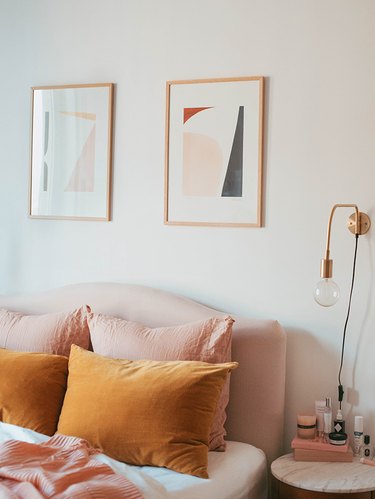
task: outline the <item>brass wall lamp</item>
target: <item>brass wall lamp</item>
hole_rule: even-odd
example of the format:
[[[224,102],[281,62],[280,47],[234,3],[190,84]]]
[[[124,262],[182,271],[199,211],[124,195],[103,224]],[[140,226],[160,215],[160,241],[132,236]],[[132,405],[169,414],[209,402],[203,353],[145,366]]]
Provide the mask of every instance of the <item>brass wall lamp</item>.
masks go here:
[[[354,284],[358,242],[359,236],[365,234],[369,231],[371,224],[369,216],[358,209],[357,205],[353,204],[337,204],[333,206],[330,214],[327,231],[327,239],[325,255],[321,262],[321,276],[322,280],[318,283],[314,293],[314,297],[317,303],[325,307],[333,306],[339,298],[339,289],[336,283],[332,279],[333,262],[330,258],[330,245],[331,227],[334,214],[337,208],[354,208],[355,212],[349,217],[347,225],[349,230],[355,237],[355,246],[353,262],[351,283],[346,317],[343,329],[340,362],[338,373],[338,398],[340,414],[341,416],[341,406],[344,394],[344,388],[341,379],[341,375],[343,367],[345,343],[347,327],[349,319]]]
[[[331,227],[334,214],[337,208],[354,208],[355,212],[349,217],[347,225],[349,230],[356,236],[356,250],[359,235],[366,234],[370,228],[371,224],[369,216],[365,213],[359,211],[358,207],[354,204],[335,204],[331,211],[328,223],[326,249],[324,258],[321,261],[320,274],[322,279],[317,285],[314,294],[315,301],[322,306],[327,307],[334,305],[337,301],[339,297],[339,288],[336,283],[332,280],[333,261],[330,257],[330,249]]]

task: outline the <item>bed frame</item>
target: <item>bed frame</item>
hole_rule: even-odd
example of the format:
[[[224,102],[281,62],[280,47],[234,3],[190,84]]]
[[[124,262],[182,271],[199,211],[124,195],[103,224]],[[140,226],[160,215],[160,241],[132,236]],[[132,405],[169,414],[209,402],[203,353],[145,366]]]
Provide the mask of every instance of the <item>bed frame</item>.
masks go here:
[[[232,358],[239,362],[239,368],[231,374],[230,402],[227,410],[228,416],[226,425],[227,439],[249,443],[265,451],[269,466],[274,459],[282,454],[283,439],[286,336],[284,331],[276,320],[257,320],[233,316],[235,320],[233,334]],[[53,312],[72,309],[87,304],[95,311],[142,323],[150,327],[177,325],[207,318],[216,315],[228,315],[186,298],[163,291],[139,285],[116,283],[87,283],[67,286],[42,293],[8,296],[0,296],[0,307],[31,314]]]

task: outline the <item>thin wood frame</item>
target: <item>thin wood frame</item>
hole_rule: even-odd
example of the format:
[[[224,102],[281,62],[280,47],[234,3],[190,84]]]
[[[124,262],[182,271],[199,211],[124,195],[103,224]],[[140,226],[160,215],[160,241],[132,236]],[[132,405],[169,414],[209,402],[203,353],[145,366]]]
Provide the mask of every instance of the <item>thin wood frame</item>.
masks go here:
[[[263,216],[262,212],[263,204],[262,196],[263,192],[263,161],[264,107],[264,76],[251,76],[249,77],[217,78],[211,79],[175,80],[166,81],[166,115],[165,138],[165,164],[164,187],[164,223],[168,225],[192,226],[261,227],[263,223]],[[256,147],[256,175],[256,186],[252,186],[257,198],[256,203],[256,213],[254,219],[249,221],[213,221],[178,219],[180,220],[173,219],[171,212],[170,194],[171,192],[171,171],[176,166],[172,163],[171,152],[172,142],[171,134],[172,120],[171,116],[172,98],[172,90],[184,86],[188,87],[190,85],[210,84],[241,83],[245,83],[252,82],[257,83],[257,131],[258,137]],[[208,101],[200,102],[196,105],[200,105],[194,109],[204,110],[213,108]],[[197,114],[201,111],[194,111]]]
[[[31,130],[29,184],[29,218],[54,219],[96,221],[107,221],[111,220],[112,161],[113,141],[112,137],[113,123],[113,107],[114,83],[95,83],[91,84],[77,84],[42,86],[31,87]],[[74,122],[94,122],[87,138],[82,144],[82,149],[74,167],[66,160],[72,170],[71,181],[71,187],[63,192],[70,192],[72,198],[86,197],[89,201],[86,205],[82,202],[83,208],[69,214],[46,210],[35,210],[35,196],[39,193],[36,183],[44,182],[48,184],[48,180],[41,180],[42,174],[35,175],[35,168],[41,168],[40,160],[44,162],[45,154],[41,153],[39,149],[44,148],[49,136],[53,134],[45,124],[39,130],[41,124],[36,117],[41,111],[36,104],[36,99],[48,98],[48,91],[66,91],[65,102],[69,106],[65,111],[52,108],[52,113],[56,116],[63,115]],[[75,100],[73,94],[76,89],[76,102],[82,96],[82,109],[73,109]],[[69,140],[60,144],[61,153],[65,154],[64,146],[69,149]],[[84,178],[84,168],[91,168],[90,180]],[[53,100],[58,100],[55,96],[59,96],[63,99],[63,94],[59,92],[54,94]],[[100,139],[100,143],[105,145],[98,149],[96,134]],[[52,188],[49,201],[52,205],[54,195]],[[103,90],[103,94],[90,92],[97,89]],[[91,105],[92,109],[85,109],[85,103]],[[44,135],[44,139],[38,140],[37,135]],[[55,132],[54,139],[61,140]],[[58,195],[62,196],[63,185]],[[77,134],[81,132],[77,123]],[[64,167],[59,166],[60,174]],[[90,205],[92,205],[92,214],[90,214]],[[37,156],[40,162],[37,166]]]

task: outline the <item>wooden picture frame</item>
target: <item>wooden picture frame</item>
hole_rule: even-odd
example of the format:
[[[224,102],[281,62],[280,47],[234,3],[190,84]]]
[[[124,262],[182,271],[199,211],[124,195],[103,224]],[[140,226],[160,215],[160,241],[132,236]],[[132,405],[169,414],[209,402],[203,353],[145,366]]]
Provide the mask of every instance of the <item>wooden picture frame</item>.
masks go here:
[[[99,83],[95,84],[61,85],[32,87],[32,113],[30,175],[29,216],[35,218],[110,221],[111,170],[112,154],[112,127],[113,83]]]
[[[168,81],[166,85],[166,125],[164,223],[170,225],[262,227],[262,183],[263,137],[264,77],[260,76],[246,77]]]

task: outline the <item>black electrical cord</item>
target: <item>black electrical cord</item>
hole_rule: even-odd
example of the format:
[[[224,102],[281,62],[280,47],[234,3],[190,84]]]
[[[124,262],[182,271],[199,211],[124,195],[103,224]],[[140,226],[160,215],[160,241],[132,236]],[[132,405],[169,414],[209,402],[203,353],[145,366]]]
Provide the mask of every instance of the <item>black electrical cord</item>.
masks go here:
[[[350,314],[352,297],[354,285],[356,265],[357,253],[359,234],[355,234],[355,246],[353,262],[352,275],[351,285],[348,305],[346,318],[344,326],[343,333],[341,352],[341,357],[339,370],[338,375],[338,380],[339,384],[338,389],[338,393],[339,407],[341,411],[341,406],[343,398],[344,392],[343,386],[341,382],[341,374],[343,365],[345,344],[346,334],[347,327]]]

